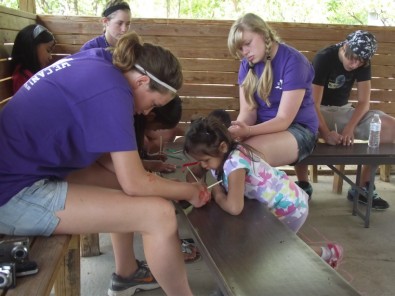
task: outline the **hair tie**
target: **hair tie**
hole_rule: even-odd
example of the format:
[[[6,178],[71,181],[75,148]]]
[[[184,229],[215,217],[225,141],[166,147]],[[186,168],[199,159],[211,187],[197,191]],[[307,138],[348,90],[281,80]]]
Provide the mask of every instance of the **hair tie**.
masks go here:
[[[249,70],[253,70],[254,68],[254,64],[251,62],[249,62],[248,65]]]
[[[269,54],[267,57],[267,60],[271,60],[271,56]]]

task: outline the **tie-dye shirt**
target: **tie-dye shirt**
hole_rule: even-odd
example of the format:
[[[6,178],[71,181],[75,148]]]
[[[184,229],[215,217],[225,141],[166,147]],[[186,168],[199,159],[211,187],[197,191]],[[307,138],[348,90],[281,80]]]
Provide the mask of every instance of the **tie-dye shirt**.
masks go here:
[[[308,212],[308,195],[289,178],[286,173],[271,166],[258,156],[253,153],[253,160],[250,159],[250,153],[243,147],[239,145],[235,150],[231,152],[224,164],[223,185],[227,192],[229,187],[228,177],[232,172],[238,169],[243,169],[246,171],[245,186],[245,197],[252,199],[256,199],[267,205],[270,210],[281,220],[290,218],[289,215],[294,217],[290,220],[295,220],[306,217]]]

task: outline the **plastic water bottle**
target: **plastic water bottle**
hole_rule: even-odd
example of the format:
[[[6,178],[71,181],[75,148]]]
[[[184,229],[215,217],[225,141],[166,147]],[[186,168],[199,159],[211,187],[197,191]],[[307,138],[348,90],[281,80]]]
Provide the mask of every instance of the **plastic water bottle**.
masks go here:
[[[371,148],[375,148],[379,147],[380,141],[381,121],[379,115],[380,114],[374,114],[374,116],[370,124],[370,130],[369,135],[368,146]]]

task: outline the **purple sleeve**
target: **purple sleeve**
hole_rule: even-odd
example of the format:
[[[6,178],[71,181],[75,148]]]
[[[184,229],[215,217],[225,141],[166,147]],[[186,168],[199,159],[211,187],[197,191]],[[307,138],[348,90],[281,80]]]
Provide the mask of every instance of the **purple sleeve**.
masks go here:
[[[247,74],[248,70],[248,64],[246,60],[244,58],[241,62],[239,69],[238,78],[238,82],[240,86],[243,82]]]
[[[284,79],[282,87],[283,91],[288,91],[298,89],[310,89],[311,85],[314,75],[314,69],[310,63],[305,57],[300,54],[291,55],[289,59],[284,66],[285,66],[284,75]]]

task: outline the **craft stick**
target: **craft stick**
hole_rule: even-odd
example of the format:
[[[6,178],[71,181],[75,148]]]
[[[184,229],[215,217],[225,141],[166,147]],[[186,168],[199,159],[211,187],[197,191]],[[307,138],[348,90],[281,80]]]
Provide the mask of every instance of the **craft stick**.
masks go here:
[[[189,171],[196,181],[196,182],[200,182],[199,181],[197,178],[188,166],[187,167],[188,172]]]
[[[217,182],[212,184],[213,185],[208,186],[207,189],[209,189],[214,186],[220,183],[222,183],[222,180],[218,181]]]
[[[337,128],[337,124],[335,122],[334,125],[336,134],[338,132]]]
[[[179,153],[180,153],[184,150],[180,149],[182,150],[170,150],[169,148],[169,152],[174,154]]]
[[[181,166],[185,167],[197,165],[199,162],[196,161],[196,162],[185,163]]]

